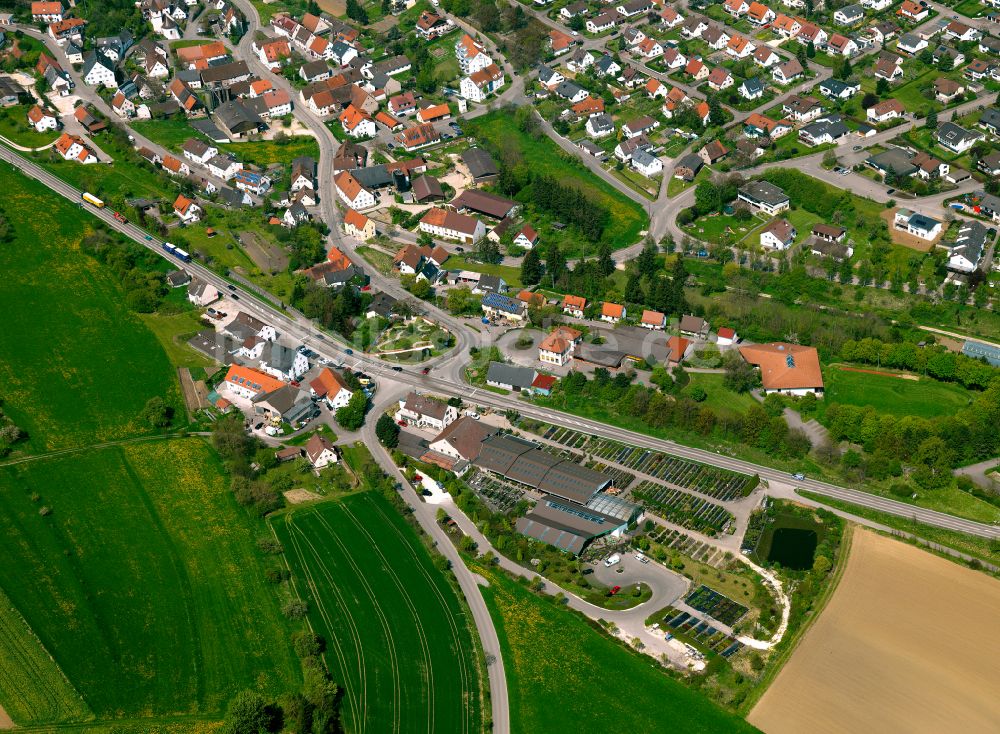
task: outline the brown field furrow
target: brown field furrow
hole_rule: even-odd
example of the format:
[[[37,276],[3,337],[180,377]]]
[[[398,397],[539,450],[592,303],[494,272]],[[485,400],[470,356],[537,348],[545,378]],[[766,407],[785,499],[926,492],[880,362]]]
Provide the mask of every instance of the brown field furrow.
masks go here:
[[[768,734],[842,734],[864,732],[912,734],[952,732],[995,734],[1000,730],[1000,697],[995,686],[1000,668],[1000,645],[995,626],[1000,606],[1000,581],[963,567],[906,544],[865,530],[856,530],[845,574],[831,601],[747,719]]]

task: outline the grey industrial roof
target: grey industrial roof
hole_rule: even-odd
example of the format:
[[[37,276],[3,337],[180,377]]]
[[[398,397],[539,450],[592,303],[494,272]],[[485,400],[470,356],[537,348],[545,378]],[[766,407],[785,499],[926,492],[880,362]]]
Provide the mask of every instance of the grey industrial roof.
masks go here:
[[[976,359],[985,358],[987,362],[994,366],[1000,366],[1000,348],[991,345],[973,341],[966,341],[963,346],[962,350],[962,354]]]
[[[534,443],[510,435],[504,434],[491,437],[485,441],[479,456],[474,463],[484,469],[505,475],[519,455],[537,448]]]
[[[481,148],[474,147],[466,150],[462,153],[462,157],[463,161],[469,169],[471,175],[475,178],[498,175],[498,171],[496,165],[491,156],[488,152]]]
[[[538,487],[547,475],[563,459],[539,449],[520,454],[506,473],[507,478],[532,487]]]
[[[581,503],[587,502],[598,492],[610,485],[610,477],[598,472],[568,461],[563,461],[549,470],[538,485],[538,489],[554,495]]]
[[[494,361],[489,364],[487,376],[487,382],[503,385],[511,385],[515,389],[525,389],[530,387],[535,377],[535,370],[528,368]]]
[[[596,511],[561,501],[555,497],[544,497],[524,517],[517,519],[516,528],[518,532],[574,554],[580,553],[589,540],[611,532],[625,524],[620,520]]]

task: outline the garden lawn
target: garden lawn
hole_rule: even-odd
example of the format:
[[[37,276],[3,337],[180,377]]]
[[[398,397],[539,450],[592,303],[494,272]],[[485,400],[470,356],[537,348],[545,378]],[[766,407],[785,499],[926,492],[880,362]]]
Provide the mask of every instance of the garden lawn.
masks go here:
[[[205,327],[195,311],[184,311],[176,314],[142,314],[141,319],[149,330],[155,335],[171,363],[176,367],[198,368],[210,368],[215,362],[196,351],[185,342]]]
[[[819,402],[821,410],[829,404],[836,403],[859,406],[872,406],[881,414],[927,418],[951,414],[968,405],[974,396],[971,392],[956,384],[940,382],[924,376],[918,380],[904,379],[893,376],[846,371],[842,365],[829,365],[823,371],[826,397]],[[869,369],[877,371],[875,367],[859,367],[855,369]]]
[[[508,686],[512,732],[545,732],[549,734],[606,731],[653,732],[669,730],[681,734],[756,732],[754,727],[671,678],[651,660],[629,650],[595,630],[577,615],[538,597],[495,569],[478,566],[474,569],[488,579],[491,585],[481,589],[494,621],[501,646]]]
[[[537,139],[519,130],[506,112],[498,111],[465,122],[465,132],[483,142],[493,151],[511,151],[529,164],[535,173],[550,175],[565,184],[572,184],[609,210],[610,219],[603,235],[615,249],[632,245],[640,239],[639,234],[648,225],[648,218],[642,206],[590,172],[576,156],[568,156],[551,140],[542,133]],[[530,202],[523,202],[529,211],[533,208]]]
[[[29,148],[45,146],[55,140],[61,135],[59,131],[50,130],[40,133],[27,123],[27,112],[33,105],[15,105],[7,108],[0,108],[0,136],[4,137],[16,144]]]
[[[211,448],[198,438],[147,441],[0,468],[0,531],[4,538],[4,563],[0,565],[0,585],[99,719],[185,715],[219,717],[236,691],[252,687],[271,697],[298,688],[300,666],[290,646],[291,626],[280,613],[276,589],[269,584],[254,541],[266,531],[235,503],[225,472]],[[0,705],[9,693],[0,689]],[[40,507],[52,509],[43,517]]]
[[[6,319],[0,336],[0,392],[6,412],[29,434],[29,440],[18,447],[33,453],[128,437],[151,431],[138,417],[149,397],[162,396],[179,410],[182,405],[175,375],[154,334],[144,326],[139,316],[125,308],[123,290],[106,268],[79,250],[79,243],[94,220],[37,182],[0,170],[0,184],[5,189],[4,210],[14,230],[15,240],[0,249],[0,268],[8,276],[0,294],[0,307]]]
[[[288,136],[278,140],[262,140],[223,144],[219,145],[220,149],[230,152],[242,162],[265,168],[273,164],[278,164],[291,167],[293,159],[304,156],[309,156],[318,161],[319,157],[319,148],[316,140],[311,136]]]
[[[210,142],[208,138],[190,126],[185,118],[176,118],[134,121],[130,124],[137,133],[179,155],[181,146],[190,138],[195,138],[206,142]]]
[[[325,658],[335,681],[345,689],[340,714],[346,731],[380,731],[479,732],[482,714],[479,653],[470,631],[470,619],[455,590],[436,567],[416,534],[386,499],[376,492],[363,492],[338,501],[314,505],[274,517],[273,528],[284,545],[299,594],[309,602],[311,626],[328,641]]]
[[[511,288],[522,288],[520,277],[520,268],[516,267],[483,263],[454,255],[451,255],[446,262],[447,270],[467,270],[502,277]]]
[[[707,396],[702,404],[716,411],[732,414],[742,414],[757,402],[748,393],[742,394],[734,392],[723,385],[724,374],[715,373],[701,373],[689,372],[690,383],[683,391],[685,395],[690,395],[692,389],[697,386],[702,387],[706,392]]]

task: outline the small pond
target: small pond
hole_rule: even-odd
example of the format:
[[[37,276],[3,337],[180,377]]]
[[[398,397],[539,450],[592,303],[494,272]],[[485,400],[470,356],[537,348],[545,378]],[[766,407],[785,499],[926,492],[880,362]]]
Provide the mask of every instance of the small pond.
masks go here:
[[[782,527],[774,531],[768,556],[769,561],[779,563],[786,568],[794,570],[805,570],[811,568],[813,564],[815,550],[818,542],[817,533],[809,529]]]

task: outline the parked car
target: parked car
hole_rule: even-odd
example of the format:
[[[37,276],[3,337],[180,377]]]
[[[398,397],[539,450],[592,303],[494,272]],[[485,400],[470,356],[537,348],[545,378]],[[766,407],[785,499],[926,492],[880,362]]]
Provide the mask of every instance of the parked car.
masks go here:
[[[617,585],[610,590],[610,594],[611,596],[615,595],[621,590],[621,586]]]

